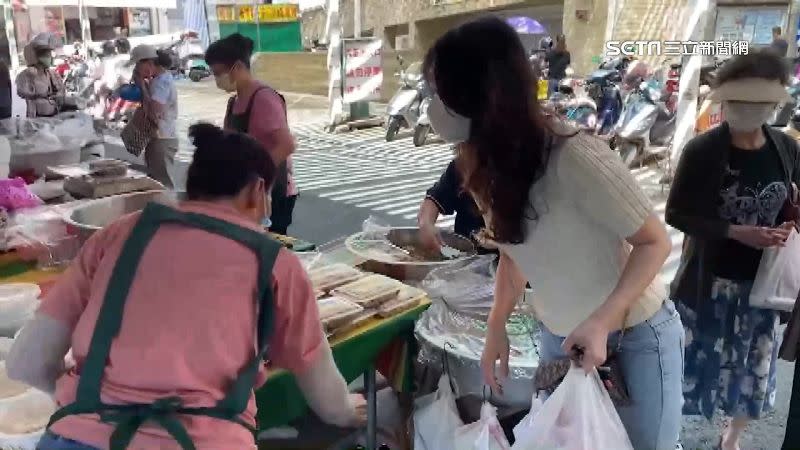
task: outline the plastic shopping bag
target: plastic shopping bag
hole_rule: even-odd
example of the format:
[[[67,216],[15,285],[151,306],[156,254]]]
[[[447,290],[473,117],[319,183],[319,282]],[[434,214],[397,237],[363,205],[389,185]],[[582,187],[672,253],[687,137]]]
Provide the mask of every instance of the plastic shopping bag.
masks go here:
[[[543,393],[541,394],[535,393],[532,398],[531,407],[528,413],[513,429],[515,441],[527,439],[534,420],[544,404]]]
[[[420,398],[415,402],[414,423],[414,450],[454,450],[458,449],[453,442],[453,436],[456,430],[463,425],[456,407],[456,398],[451,386],[449,377],[445,374],[439,380],[438,388],[436,392]]]
[[[559,386],[535,414],[523,433],[517,437],[513,450],[634,450],[625,429],[606,390],[603,386],[596,370],[588,374],[581,367],[573,366]]]
[[[800,234],[793,229],[784,247],[776,247],[764,249],[762,256],[749,298],[750,307],[772,309],[784,311],[792,311],[800,289]]]
[[[484,402],[481,408],[481,417],[477,422],[460,427],[455,434],[454,444],[456,449],[461,450],[509,450],[510,446],[506,438],[503,430],[497,418],[497,409],[488,402]]]

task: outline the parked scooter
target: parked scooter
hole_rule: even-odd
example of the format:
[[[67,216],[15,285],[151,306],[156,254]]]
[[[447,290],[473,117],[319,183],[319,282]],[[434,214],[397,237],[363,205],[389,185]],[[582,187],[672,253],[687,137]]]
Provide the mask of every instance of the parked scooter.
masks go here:
[[[403,59],[398,55],[398,61],[400,65],[400,72],[397,74],[401,83],[400,88],[390,101],[387,108],[387,119],[386,141],[390,142],[394,140],[401,128],[415,128],[420,119],[423,100],[431,95],[428,87],[421,73],[421,65],[418,61],[405,69]]]
[[[664,99],[664,91],[659,84],[651,81],[641,83],[628,98],[619,121],[616,125],[614,131],[615,147],[619,152],[624,163],[631,167],[643,164],[648,159],[662,156],[671,144],[675,129],[676,114],[668,109]]]
[[[571,68],[567,68],[567,77],[560,81],[556,91],[551,96],[548,102],[549,108],[558,116],[580,129],[587,131],[594,132],[597,124],[597,104],[583,92],[584,81],[572,78],[573,73]]]
[[[586,81],[586,90],[588,97],[596,104],[597,118],[595,132],[599,135],[608,135],[613,132],[614,126],[619,119],[622,109],[622,96],[619,85],[621,81],[621,73],[617,70],[603,69],[599,69],[590,74]]]
[[[784,103],[777,106],[774,114],[768,124],[774,127],[778,127],[782,128],[788,125],[799,103],[798,98],[800,98],[800,80],[796,77],[792,77],[789,85],[786,89],[791,99]]]

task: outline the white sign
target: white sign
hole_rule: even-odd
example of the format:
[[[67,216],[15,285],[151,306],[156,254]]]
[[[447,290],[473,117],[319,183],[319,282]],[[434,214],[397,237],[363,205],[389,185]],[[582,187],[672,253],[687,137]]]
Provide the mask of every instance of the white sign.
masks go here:
[[[348,104],[363,101],[377,100],[381,98],[381,88],[383,81],[382,58],[382,40],[376,39],[346,39],[342,41],[344,83],[343,87],[344,103]]]

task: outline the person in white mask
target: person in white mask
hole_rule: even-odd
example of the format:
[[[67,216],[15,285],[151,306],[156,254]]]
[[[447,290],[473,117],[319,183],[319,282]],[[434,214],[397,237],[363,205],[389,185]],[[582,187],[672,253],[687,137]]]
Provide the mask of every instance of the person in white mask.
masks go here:
[[[685,353],[684,414],[705,416],[710,420],[719,408],[729,419],[721,433],[719,447],[725,450],[739,450],[741,435],[750,421],[761,417],[773,410],[776,390],[776,358],[779,347],[779,315],[777,311],[749,307],[749,294],[760,262],[763,249],[782,245],[795,225],[783,211],[800,181],[800,154],[795,140],[766,124],[779,104],[787,101],[788,70],[780,57],[770,52],[753,52],[730,59],[718,72],[710,99],[722,103],[724,123],[690,140],[682,152],[666,207],[666,222],[685,234],[680,265],[671,287],[671,295],[678,305],[687,335]]]
[[[250,69],[250,62],[254,47],[254,43],[251,39],[237,33],[211,43],[204,56],[214,75],[217,87],[224,91],[236,94],[229,99],[224,120],[224,128],[249,134],[260,142],[268,152],[278,167],[278,174],[272,189],[273,208],[270,220],[264,224],[271,232],[286,235],[293,219],[293,211],[299,192],[293,176],[292,154],[295,150],[295,142],[289,128],[285,98],[274,89],[253,78]]]
[[[542,364],[571,358],[588,371],[611,365],[608,356],[614,352],[627,385],[632,404],[616,409],[636,450],[673,450],[678,442],[681,420],[680,405],[683,327],[657,276],[671,248],[666,229],[631,173],[602,140],[575,130],[544,114],[534,95],[537,83],[518,34],[502,19],[487,16],[452,29],[436,42],[426,57],[423,71],[436,94],[429,112],[432,126],[443,138],[457,145],[456,165],[463,180],[463,189],[470,193],[483,214],[486,225],[482,233],[500,249],[493,304],[487,323],[486,341],[481,360],[484,382],[500,393],[509,373],[509,345],[506,323],[529,281],[534,292],[533,307],[540,324],[539,346]]]

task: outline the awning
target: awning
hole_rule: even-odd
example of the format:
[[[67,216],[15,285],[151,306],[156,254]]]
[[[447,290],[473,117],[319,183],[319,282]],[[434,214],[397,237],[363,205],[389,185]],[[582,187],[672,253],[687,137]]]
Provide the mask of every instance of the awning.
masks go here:
[[[156,1],[152,0],[25,0],[24,3],[28,6],[79,6],[81,5],[89,7],[116,7],[139,8],[149,8],[172,9],[176,9],[176,0],[160,0]]]

